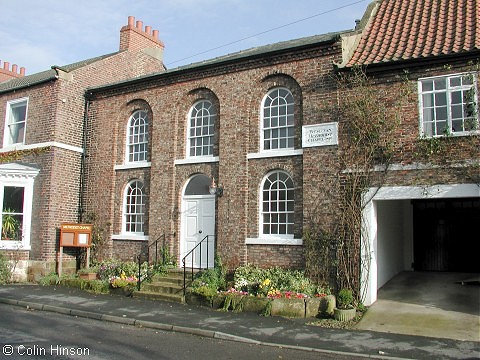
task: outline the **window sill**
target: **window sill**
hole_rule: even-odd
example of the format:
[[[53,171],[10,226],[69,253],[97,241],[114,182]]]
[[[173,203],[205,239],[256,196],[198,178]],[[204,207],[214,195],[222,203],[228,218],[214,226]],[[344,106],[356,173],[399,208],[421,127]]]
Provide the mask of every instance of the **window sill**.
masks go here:
[[[149,236],[147,235],[143,235],[137,234],[131,233],[133,234],[113,234],[111,238],[113,239],[111,240],[124,240],[143,241],[147,241],[149,240]]]
[[[114,166],[114,170],[125,170],[143,168],[147,168],[151,167],[151,162],[138,162],[136,163],[129,163],[125,164],[117,165]]]
[[[273,237],[267,238],[269,237],[264,237],[262,238],[246,238],[245,243],[247,245],[286,245],[299,246],[303,245],[303,239],[287,238],[283,238],[279,237],[277,238]]]
[[[290,149],[288,150],[281,150],[267,151],[256,153],[251,153],[247,154],[247,159],[257,159],[268,158],[279,157],[298,156],[303,155],[303,149]]]
[[[219,162],[219,157],[217,156],[208,156],[210,157],[204,156],[200,156],[198,157],[193,157],[182,159],[178,159],[174,161],[175,166],[176,165],[193,164],[204,163],[208,163]]]
[[[20,241],[4,240],[0,240],[0,249],[3,250],[9,250],[26,251],[30,251],[32,246],[28,245],[28,246],[24,244]]]
[[[2,148],[0,150],[1,153],[13,151],[21,151],[26,150],[37,149],[45,147],[55,147],[79,153],[83,153],[83,148],[62,143],[61,142],[51,141],[52,142],[47,142],[31,144],[18,143],[14,144],[6,145]]]
[[[440,135],[432,135],[420,134],[420,139],[427,139],[425,140],[432,139],[438,139],[452,137],[464,137],[468,136],[479,135],[480,134],[480,130],[471,130],[473,131],[453,132],[447,135],[442,134]]]

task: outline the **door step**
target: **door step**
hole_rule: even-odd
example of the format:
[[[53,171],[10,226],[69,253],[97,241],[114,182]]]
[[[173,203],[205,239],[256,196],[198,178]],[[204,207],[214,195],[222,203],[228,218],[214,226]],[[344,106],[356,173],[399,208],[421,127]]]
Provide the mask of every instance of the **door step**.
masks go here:
[[[183,269],[169,269],[166,275],[156,275],[153,277],[151,282],[146,282],[141,284],[141,290],[134,292],[133,297],[139,297],[155,300],[160,300],[185,303],[185,298],[183,292],[183,286],[184,276]],[[187,291],[191,281],[191,276],[192,270],[187,268],[186,278],[187,280]],[[193,269],[194,275],[199,270]]]

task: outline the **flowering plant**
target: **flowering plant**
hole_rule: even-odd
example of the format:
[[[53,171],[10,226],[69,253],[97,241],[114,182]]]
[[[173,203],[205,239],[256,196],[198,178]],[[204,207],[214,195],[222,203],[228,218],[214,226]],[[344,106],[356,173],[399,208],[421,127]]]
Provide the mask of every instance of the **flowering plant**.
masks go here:
[[[110,286],[113,288],[120,288],[130,286],[135,286],[138,280],[135,276],[126,276],[125,272],[122,272],[120,276],[112,276],[109,280]]]
[[[272,289],[268,292],[267,297],[273,299],[283,298],[292,299],[302,299],[310,297],[306,294],[289,291],[286,291],[282,293],[281,291],[274,289]]]
[[[229,290],[222,292],[225,294],[242,295],[249,295],[249,293],[245,291],[238,290],[232,287],[233,288],[227,289]]]

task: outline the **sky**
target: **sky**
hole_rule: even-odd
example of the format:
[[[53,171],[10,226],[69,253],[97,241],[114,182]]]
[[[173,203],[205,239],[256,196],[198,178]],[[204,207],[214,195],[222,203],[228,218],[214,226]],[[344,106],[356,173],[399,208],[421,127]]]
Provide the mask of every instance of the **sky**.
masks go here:
[[[315,35],[351,29],[355,27],[355,20],[361,18],[371,0],[79,0],[0,0],[0,67],[5,61],[26,68],[27,75],[50,69],[52,65],[62,66],[86,59],[118,51],[120,28],[127,24],[128,15],[159,31],[159,37],[165,45],[164,62],[168,69],[263,45]]]

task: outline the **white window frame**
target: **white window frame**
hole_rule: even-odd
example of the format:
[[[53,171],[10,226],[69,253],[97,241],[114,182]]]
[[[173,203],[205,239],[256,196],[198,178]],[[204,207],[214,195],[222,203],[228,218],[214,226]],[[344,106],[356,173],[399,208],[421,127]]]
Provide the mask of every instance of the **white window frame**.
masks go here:
[[[26,133],[28,114],[28,102],[29,98],[27,97],[13,100],[7,102],[5,118],[5,123],[3,143],[3,147],[6,147],[25,144]],[[19,124],[23,122],[23,140],[20,142],[14,142],[10,133],[9,128],[14,124]],[[24,105],[25,104],[25,118],[23,121],[13,122],[14,121],[12,112],[12,108]]]
[[[31,250],[30,236],[32,215],[33,195],[34,180],[40,171],[37,169],[14,163],[0,165],[0,206],[3,206],[3,201],[4,187],[24,187],[24,193],[23,215],[22,234],[22,239],[16,240],[0,240],[0,249],[11,250]],[[3,208],[1,213],[3,214]],[[3,217],[0,221],[0,225]]]
[[[289,223],[292,228],[291,233],[264,233],[264,214],[276,214],[278,215],[283,214],[290,215],[294,220],[295,212],[295,187],[293,179],[288,172],[281,170],[275,170],[269,172],[262,180],[259,195],[259,233],[261,238],[280,239],[293,239],[294,235],[293,230],[294,222],[277,222],[278,226],[283,225],[287,227],[286,231],[288,231]],[[285,202],[289,201],[293,202],[293,208],[290,212],[285,204],[284,212],[277,208],[277,210],[271,210],[272,204],[275,203],[271,200],[269,202],[270,211],[264,211],[264,198],[265,186],[270,177],[276,175],[278,178],[278,174],[283,174],[288,177],[284,182],[278,179],[273,183],[281,181],[286,185],[286,181],[290,180],[293,186],[289,187],[286,187],[286,191],[293,191],[293,200],[286,197]],[[271,198],[272,190],[268,190],[270,200]],[[279,206],[279,199],[275,205]]]
[[[276,87],[269,90],[262,100],[260,112],[260,152],[267,152],[278,153],[285,152],[290,152],[294,149],[295,131],[295,104],[292,92],[287,87]],[[265,123],[266,118],[265,114],[267,107],[271,110],[278,107],[273,105],[266,106],[267,99],[275,99],[279,96],[272,97],[272,94],[282,90],[288,91],[287,97],[282,98],[291,97],[291,102],[286,102],[287,109],[284,115],[285,117],[292,116],[293,118],[293,124],[288,125],[288,119],[285,119],[285,126],[281,126],[278,123],[272,127],[272,122],[270,122],[270,126],[266,128]],[[290,129],[294,133],[290,136],[280,136],[280,133],[276,138],[270,137],[270,142],[273,139],[279,141],[286,138],[287,144],[285,147],[281,147],[271,148],[265,149],[265,131],[270,130],[274,131],[275,130],[281,131],[282,129],[286,129],[287,133]],[[269,119],[277,117],[276,122],[280,120],[281,115],[273,115],[270,113]],[[290,114],[287,110],[290,106],[294,109]],[[292,146],[288,146],[288,142],[291,138],[292,142]]]
[[[129,234],[143,236],[145,229],[145,218],[146,196],[144,192],[144,184],[141,180],[137,179],[133,179],[125,186],[123,198],[122,225],[122,234]],[[135,197],[135,203],[142,208],[143,212],[128,212],[128,199],[133,197]],[[134,227],[141,226],[141,231],[135,231],[127,230],[127,226],[133,222],[131,222],[127,221],[128,216],[135,216],[137,220],[133,223],[136,226]],[[135,186],[136,189],[141,192],[140,195],[132,195],[131,192],[135,183],[141,184],[141,187]],[[138,217],[141,217],[141,221],[138,221]],[[138,200],[138,196],[140,197]]]
[[[193,104],[189,111],[188,116],[186,150],[186,159],[210,159],[214,157],[213,153],[215,137],[215,130],[217,118],[217,112],[213,103],[206,99],[200,99]],[[200,148],[203,150],[201,155],[191,154],[193,140],[195,142],[194,149]],[[192,120],[194,120],[196,124],[195,129],[201,132],[199,135],[196,134],[192,137]],[[205,110],[209,114],[205,116],[194,115],[195,110],[198,114],[198,110]],[[200,139],[202,140],[202,146],[197,146],[196,141]],[[197,121],[202,120],[202,125],[198,127]],[[210,144],[203,145],[204,140],[208,140]],[[208,123],[203,125],[204,119],[207,119]],[[205,148],[207,150],[207,154],[203,154]],[[203,134],[206,128],[207,133]],[[209,104],[208,108],[204,104]],[[201,108],[197,108],[197,106],[201,106]]]
[[[139,164],[148,163],[149,132],[150,123],[149,125],[148,111],[144,110],[137,110],[133,112],[128,121],[126,142],[125,161],[126,164]],[[137,151],[134,149],[138,146],[144,146],[143,151]],[[145,131],[135,133],[135,130],[143,128]],[[135,156],[139,156],[142,158],[137,160],[136,161]]]
[[[479,133],[478,110],[478,102],[477,79],[475,73],[456,73],[446,75],[422,78],[418,79],[419,123],[419,129],[421,137],[442,137],[447,135],[458,136],[465,136]],[[446,132],[442,133],[436,133],[436,126],[437,122],[434,118],[427,120],[424,117],[424,95],[433,94],[433,95],[442,93],[446,93],[446,103],[444,107],[446,112]],[[471,90],[472,88],[474,92],[474,104],[475,118],[465,118],[465,114],[462,110],[462,118],[453,119],[452,108],[454,105],[452,98],[452,94],[461,91],[462,101],[463,99],[463,92]],[[425,90],[424,87],[425,82],[438,80],[439,79],[445,79],[445,89],[439,89]],[[451,80],[455,78],[462,78],[466,76],[472,76],[473,80],[473,84],[455,86],[451,85]],[[455,131],[452,127],[452,121],[461,119],[463,131]],[[465,121],[476,121],[475,129],[471,130],[465,130]],[[435,95],[434,97],[433,104],[428,108],[432,108],[436,116],[439,111],[440,106],[435,106]],[[431,134],[425,131],[425,122],[429,122],[432,127]]]

